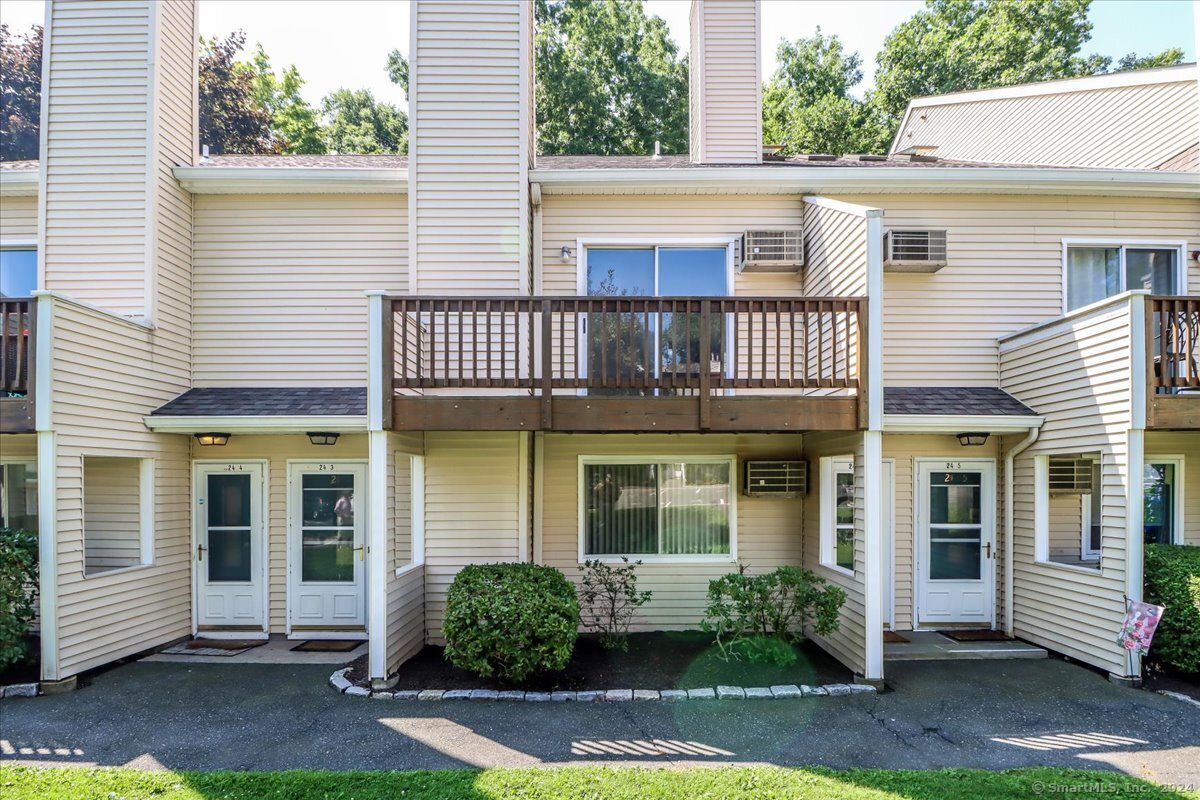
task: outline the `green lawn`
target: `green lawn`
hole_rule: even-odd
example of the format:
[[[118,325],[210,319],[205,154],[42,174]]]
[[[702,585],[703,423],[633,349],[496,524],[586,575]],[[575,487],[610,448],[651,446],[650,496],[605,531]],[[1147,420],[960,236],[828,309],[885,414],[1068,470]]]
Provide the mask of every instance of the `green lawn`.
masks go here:
[[[974,797],[1028,799],[1039,796],[1067,795],[1072,797],[1129,794],[1142,798],[1200,798],[1200,793],[1173,791],[1119,773],[1042,768],[995,772],[963,769],[928,771],[790,769],[774,767],[732,768],[699,768],[687,770],[597,767],[391,772],[146,772],[125,768],[33,768],[0,766],[0,796],[7,800],[304,800],[315,797],[321,800],[495,800],[502,797],[529,800],[644,800],[694,798],[728,799],[741,798],[836,800],[953,800]]]

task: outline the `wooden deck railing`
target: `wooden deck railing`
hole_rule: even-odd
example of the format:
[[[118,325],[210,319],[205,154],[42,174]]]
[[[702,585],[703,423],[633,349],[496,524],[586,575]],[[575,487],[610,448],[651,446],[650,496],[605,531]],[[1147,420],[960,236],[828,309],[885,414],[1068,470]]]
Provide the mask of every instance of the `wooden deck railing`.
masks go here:
[[[392,326],[385,334],[385,362],[393,371],[390,382],[401,394],[444,389],[511,389],[549,396],[555,390],[586,390],[591,395],[648,396],[708,395],[732,390],[830,390],[863,391],[866,303],[862,298],[638,297],[387,297],[383,316]]]
[[[33,343],[35,324],[35,304],[31,298],[0,298],[0,392],[3,396],[28,395],[31,391],[34,379],[34,350]]]
[[[1183,390],[1200,391],[1200,318],[1200,296],[1183,297],[1152,296],[1147,299],[1147,368],[1150,394],[1173,394]]]

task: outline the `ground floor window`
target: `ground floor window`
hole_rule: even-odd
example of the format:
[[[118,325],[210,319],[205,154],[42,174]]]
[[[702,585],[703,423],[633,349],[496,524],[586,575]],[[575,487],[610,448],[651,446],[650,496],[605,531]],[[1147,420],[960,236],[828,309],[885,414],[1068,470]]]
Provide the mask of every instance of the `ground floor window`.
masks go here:
[[[675,560],[713,559],[730,560],[735,554],[735,491],[732,483],[736,465],[735,457],[690,458],[686,459],[628,457],[604,458],[583,456],[580,465],[581,558],[630,556],[641,558]]]
[[[1143,484],[1144,508],[1144,534],[1146,543],[1161,543],[1166,544],[1182,542],[1182,511],[1183,507],[1182,488],[1183,457],[1150,457],[1145,462]]]
[[[0,463],[0,528],[18,529],[36,531],[38,515],[37,474],[34,462],[18,462]]]
[[[153,463],[151,459],[88,456],[83,458],[83,496],[84,564],[85,574],[91,575],[124,568],[153,563]]]
[[[1099,570],[1101,560],[1104,503],[1103,492],[1103,458],[1099,452],[1047,456],[1038,456],[1035,460],[1036,503],[1035,549],[1038,560]]]
[[[820,548],[822,565],[853,574],[855,561],[855,528],[854,524],[855,496],[854,462],[852,456],[822,457],[820,466],[821,488]]]

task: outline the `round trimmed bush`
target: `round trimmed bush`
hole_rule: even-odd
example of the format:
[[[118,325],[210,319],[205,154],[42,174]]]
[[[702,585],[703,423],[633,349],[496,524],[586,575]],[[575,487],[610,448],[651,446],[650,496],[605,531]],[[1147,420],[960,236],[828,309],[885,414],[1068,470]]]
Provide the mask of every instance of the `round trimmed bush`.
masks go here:
[[[523,563],[469,565],[459,572],[449,589],[443,630],[446,641],[445,658],[456,666],[480,675],[517,683],[537,672],[562,670],[570,660],[577,635],[579,609],[575,589],[563,574],[552,567]]]
[[[1150,650],[1150,657],[1183,673],[1200,674],[1200,547],[1183,545],[1150,544],[1145,547],[1145,600],[1165,607]]]

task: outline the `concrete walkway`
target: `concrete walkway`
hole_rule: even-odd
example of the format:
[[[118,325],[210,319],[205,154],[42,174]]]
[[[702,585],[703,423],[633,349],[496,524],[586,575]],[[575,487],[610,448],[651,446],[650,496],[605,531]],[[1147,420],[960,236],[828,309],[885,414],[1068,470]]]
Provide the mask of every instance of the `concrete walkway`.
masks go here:
[[[1109,768],[1170,784],[1200,784],[1200,710],[1149,692],[1117,687],[1091,671],[1056,660],[911,662],[889,664],[889,682],[895,690],[886,694],[784,701],[695,701],[686,703],[508,704],[465,701],[419,702],[378,701],[337,695],[325,685],[330,667],[309,665],[135,663],[97,675],[80,691],[60,696],[0,700],[0,758],[30,763],[132,765],[150,769],[431,768],[579,763],[666,764],[763,763],[844,767],[926,768],[956,766],[996,769],[1040,765]]]

